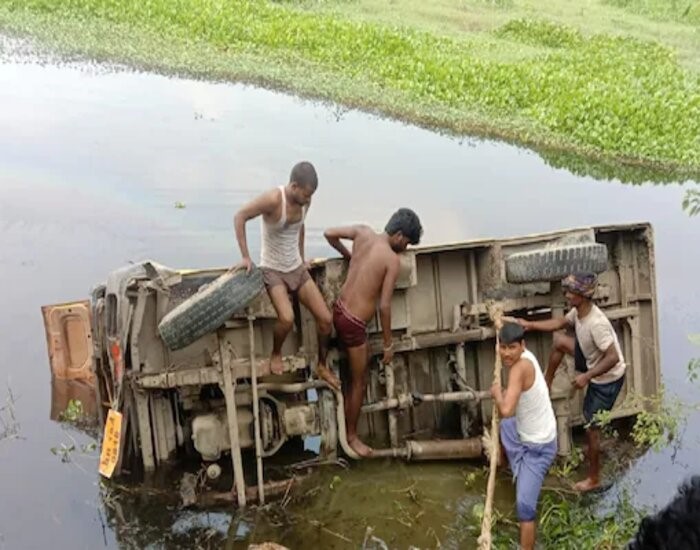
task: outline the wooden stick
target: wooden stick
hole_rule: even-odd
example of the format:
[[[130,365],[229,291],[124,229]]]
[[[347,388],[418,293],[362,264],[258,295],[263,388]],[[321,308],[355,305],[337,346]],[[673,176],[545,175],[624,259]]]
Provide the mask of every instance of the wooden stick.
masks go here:
[[[241,451],[239,441],[239,428],[237,416],[237,411],[235,395],[235,386],[237,382],[233,377],[230,361],[230,354],[224,354],[223,333],[218,334],[220,365],[222,369],[224,383],[223,387],[227,413],[228,426],[231,449],[231,453],[234,476],[234,485],[231,491],[236,493],[238,506],[242,508],[246,507],[246,490]]]
[[[487,492],[483,515],[481,532],[478,542],[479,550],[490,550],[492,541],[491,535],[492,521],[492,514],[498,459],[500,453],[499,424],[498,408],[494,399],[492,409],[490,464],[489,476],[487,484]],[[494,323],[496,330],[494,376],[493,374],[494,383],[501,384],[501,360],[499,350],[499,331],[502,325],[502,306],[494,304],[489,307],[489,314]]]
[[[265,494],[264,489],[262,449],[260,419],[258,395],[257,364],[255,357],[254,317],[249,315],[248,320],[249,343],[250,351],[251,377],[254,423],[254,437],[257,475],[258,497],[260,505],[265,505]]]

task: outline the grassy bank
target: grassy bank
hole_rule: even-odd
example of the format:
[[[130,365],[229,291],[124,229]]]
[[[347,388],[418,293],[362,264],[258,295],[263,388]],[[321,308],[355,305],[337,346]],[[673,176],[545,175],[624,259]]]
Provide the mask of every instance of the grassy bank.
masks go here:
[[[470,32],[432,28],[431,18],[418,11],[395,17],[407,25],[391,26],[384,12],[366,13],[367,2],[296,4],[251,0],[0,0],[0,27],[31,35],[65,52],[127,62],[161,70],[252,81],[379,112],[455,132],[497,137],[525,144],[637,164],[669,168],[693,175],[700,173],[700,72],[680,62],[673,48],[629,35],[589,34],[577,28],[533,18],[509,18],[507,7],[490,7],[503,20],[494,28]],[[682,30],[693,23],[663,22]]]
[[[676,51],[681,65],[700,72],[700,0],[588,0],[584,2],[572,2],[568,0],[435,0],[431,2],[420,0],[402,0],[395,2],[383,0],[300,0],[292,3],[310,12],[339,15],[346,18],[394,25],[398,24],[452,37],[478,39],[488,42],[490,33],[514,19],[545,19],[559,25],[574,27],[587,36],[598,34],[629,37],[644,41],[656,41]],[[543,52],[538,50],[528,52],[518,51],[511,42],[495,43],[484,54],[494,53],[506,59]]]

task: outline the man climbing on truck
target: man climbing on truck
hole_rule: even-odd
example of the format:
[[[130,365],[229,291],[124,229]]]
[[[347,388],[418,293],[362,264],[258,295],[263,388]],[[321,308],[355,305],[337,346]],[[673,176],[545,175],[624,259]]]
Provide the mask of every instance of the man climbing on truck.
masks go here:
[[[550,390],[556,372],[565,354],[573,356],[577,374],[572,385],[579,389],[587,388],[583,406],[583,414],[586,422],[587,456],[589,463],[589,472],[587,478],[575,484],[574,488],[582,493],[600,487],[600,432],[596,413],[612,409],[623,384],[626,367],[616,332],[604,313],[592,302],[597,284],[597,277],[592,272],[568,275],[561,283],[571,310],[563,317],[540,321],[516,320],[526,331],[531,330],[555,332],[570,327],[574,327],[575,337],[559,332],[554,334],[552,351],[549,358],[545,379]]]
[[[503,365],[508,371],[508,383],[505,393],[498,382],[493,384],[491,393],[502,419],[500,426],[501,445],[510,465],[516,485],[516,510],[520,525],[520,549],[532,550],[535,544],[537,503],[543,481],[555,457],[557,449],[556,430],[556,421],[543,373],[535,355],[525,348],[524,329],[517,323],[505,323],[499,332],[499,352]]]
[[[349,262],[349,270],[339,296],[333,307],[333,322],[340,340],[347,350],[351,377],[345,397],[345,408],[348,444],[362,457],[370,456],[373,450],[363,443],[357,435],[357,425],[367,382],[368,349],[366,325],[375,314],[378,300],[383,342],[383,363],[387,364],[393,360],[393,345],[391,327],[391,301],[400,266],[399,253],[405,250],[408,245],[417,245],[423,232],[418,216],[410,209],[402,208],[393,214],[382,233],[377,233],[368,226],[360,225],[327,229],[324,234],[329,243]],[[353,241],[352,252],[342,243],[342,239]]]
[[[273,348],[270,360],[270,369],[273,374],[283,373],[283,365],[281,352],[283,344],[294,323],[294,311],[289,295],[296,294],[299,300],[315,316],[318,332],[318,362],[316,374],[336,389],[340,388],[339,380],[326,365],[327,348],[332,328],[332,315],[322,295],[309,273],[304,257],[305,220],[312,197],[318,186],[318,177],[314,166],[308,162],[299,162],[292,169],[288,184],[269,190],[242,207],[234,217],[235,232],[242,258],[242,264],[249,272],[253,267],[247,243],[246,222],[257,217],[261,217],[262,239],[260,266],[262,270],[265,286],[278,317],[273,331]]]

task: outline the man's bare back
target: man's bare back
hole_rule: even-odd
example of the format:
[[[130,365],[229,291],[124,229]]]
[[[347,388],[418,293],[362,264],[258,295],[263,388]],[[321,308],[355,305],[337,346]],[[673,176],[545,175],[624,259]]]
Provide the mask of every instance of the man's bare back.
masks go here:
[[[353,244],[352,253],[346,280],[342,288],[340,298],[351,313],[366,322],[370,320],[375,313],[377,303],[386,274],[390,267],[399,263],[399,255],[393,251],[385,234],[378,234],[368,227],[360,226]]]
[[[345,397],[345,409],[347,429],[347,441],[359,456],[366,457],[372,455],[372,450],[359,439],[357,432],[357,424],[366,388],[369,351],[367,340],[366,324],[379,308],[384,354],[381,362],[388,364],[393,360],[393,344],[391,326],[391,300],[400,267],[399,253],[405,250],[408,244],[418,244],[422,230],[418,217],[410,209],[401,209],[393,215],[383,233],[375,233],[370,227],[359,225],[327,229],[324,234],[330,245],[350,261],[348,273],[339,298],[334,305],[334,315],[333,320],[339,340],[345,345],[348,356],[351,378]],[[340,240],[353,240],[352,254]]]

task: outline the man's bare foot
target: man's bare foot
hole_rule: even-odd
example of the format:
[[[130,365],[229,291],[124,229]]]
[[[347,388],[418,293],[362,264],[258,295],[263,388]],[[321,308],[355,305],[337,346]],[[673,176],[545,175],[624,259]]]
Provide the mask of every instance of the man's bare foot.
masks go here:
[[[270,360],[270,371],[274,374],[283,374],[284,369],[281,354],[276,354],[272,353]]]
[[[316,375],[322,380],[326,382],[334,389],[338,391],[340,390],[340,381],[336,375],[325,365],[319,364],[316,369]]]
[[[600,487],[600,483],[599,480],[593,479],[589,477],[579,482],[574,485],[574,490],[581,492],[586,492],[594,490]]]
[[[359,456],[364,458],[369,457],[373,454],[373,449],[363,443],[359,438],[355,436],[354,438],[348,438],[348,443],[350,446]]]

